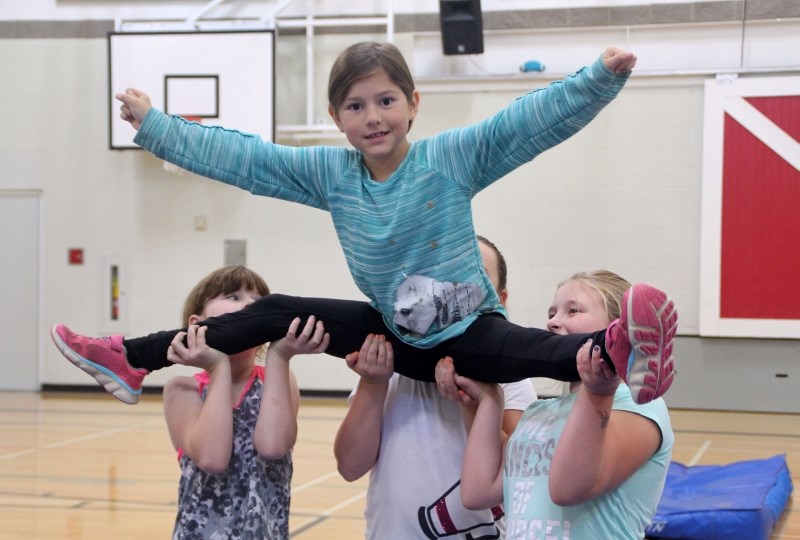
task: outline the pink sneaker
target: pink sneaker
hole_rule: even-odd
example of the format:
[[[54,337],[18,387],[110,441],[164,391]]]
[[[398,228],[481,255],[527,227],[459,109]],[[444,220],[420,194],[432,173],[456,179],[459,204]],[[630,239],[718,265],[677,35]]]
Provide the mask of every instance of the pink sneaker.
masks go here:
[[[650,285],[644,284],[635,284],[623,296],[622,308],[620,318],[612,322],[606,332],[606,349],[613,362],[617,373],[627,383],[635,402],[641,404],[649,402],[663,395],[669,388],[672,383],[675,373],[673,356],[673,340],[677,330],[678,315],[673,302],[665,293]]]
[[[103,338],[92,338],[79,335],[74,333],[64,325],[58,324],[51,329],[51,336],[57,348],[72,363],[93,377],[105,390],[124,403],[133,405],[137,403],[142,391],[142,380],[149,373],[145,370],[132,368],[127,361],[122,343],[124,339],[119,335]]]

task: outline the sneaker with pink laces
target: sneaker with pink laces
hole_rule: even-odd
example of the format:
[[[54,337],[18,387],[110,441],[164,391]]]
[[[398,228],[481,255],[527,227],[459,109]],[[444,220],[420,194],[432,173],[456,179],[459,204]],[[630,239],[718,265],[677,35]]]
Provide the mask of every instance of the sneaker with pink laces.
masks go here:
[[[641,404],[649,402],[663,395],[671,386],[675,373],[673,356],[673,340],[677,331],[677,323],[678,315],[673,302],[666,293],[650,285],[644,284],[634,284],[623,296],[620,318],[612,322],[606,331],[605,346],[618,374],[627,384],[635,402]]]
[[[102,338],[94,338],[78,335],[62,324],[57,324],[51,330],[51,336],[57,348],[72,363],[93,377],[105,390],[124,403],[133,405],[137,403],[142,392],[142,382],[148,371],[131,367],[126,358],[122,335],[118,335]]]

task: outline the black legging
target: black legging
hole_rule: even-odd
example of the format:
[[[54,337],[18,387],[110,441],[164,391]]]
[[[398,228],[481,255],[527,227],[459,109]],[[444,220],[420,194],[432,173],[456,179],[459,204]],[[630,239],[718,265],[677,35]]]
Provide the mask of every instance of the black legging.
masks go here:
[[[446,355],[452,357],[458,374],[486,382],[512,382],[531,377],[547,377],[564,381],[577,381],[576,355],[580,347],[590,338],[600,347],[608,361],[604,346],[605,330],[589,334],[557,335],[541,329],[519,327],[498,314],[481,315],[459,336],[428,349],[415,348],[396,337],[384,323],[381,314],[366,302],[289,296],[278,294],[271,294],[259,299],[240,311],[204,320],[200,324],[208,327],[206,339],[208,346],[230,355],[285,337],[292,320],[299,316],[305,321],[311,314],[324,323],[325,329],[330,335],[330,344],[325,353],[341,358],[360,349],[367,334],[384,334],[393,346],[395,371],[412,379],[433,382],[437,361]],[[172,365],[167,359],[167,349],[179,330],[172,330],[124,341],[129,363],[134,367],[152,371]]]

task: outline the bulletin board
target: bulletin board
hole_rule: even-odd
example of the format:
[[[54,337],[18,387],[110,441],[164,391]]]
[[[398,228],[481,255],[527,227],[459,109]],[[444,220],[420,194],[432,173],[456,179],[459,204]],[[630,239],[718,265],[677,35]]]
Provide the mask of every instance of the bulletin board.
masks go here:
[[[274,63],[275,59],[274,30],[257,31],[144,33],[110,33],[108,37],[109,81],[109,144],[111,149],[128,149],[139,148],[134,143],[135,130],[119,116],[120,102],[115,99],[115,94],[125,92],[127,88],[135,88],[148,94],[154,107],[208,125],[218,125],[260,135],[266,140],[274,140]]]

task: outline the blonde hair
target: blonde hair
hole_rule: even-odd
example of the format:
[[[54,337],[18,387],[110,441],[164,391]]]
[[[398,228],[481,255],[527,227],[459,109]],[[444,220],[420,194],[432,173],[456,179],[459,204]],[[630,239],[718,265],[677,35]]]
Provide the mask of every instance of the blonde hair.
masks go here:
[[[598,293],[603,303],[607,315],[610,321],[620,318],[622,299],[625,291],[631,287],[630,283],[616,273],[606,270],[596,270],[594,271],[577,273],[558,284],[558,289],[569,282],[578,282],[583,284]]]

